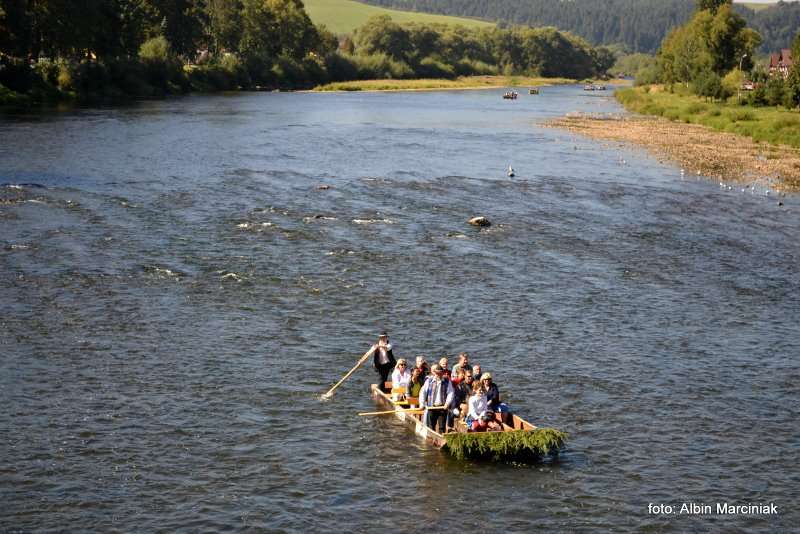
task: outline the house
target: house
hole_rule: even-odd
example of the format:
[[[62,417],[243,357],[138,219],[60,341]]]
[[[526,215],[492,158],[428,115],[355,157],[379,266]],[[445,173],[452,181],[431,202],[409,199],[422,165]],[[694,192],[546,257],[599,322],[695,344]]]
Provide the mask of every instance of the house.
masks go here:
[[[774,53],[770,55],[769,73],[770,77],[780,74],[785,79],[786,79],[793,65],[792,55],[790,49],[783,49],[778,53]]]

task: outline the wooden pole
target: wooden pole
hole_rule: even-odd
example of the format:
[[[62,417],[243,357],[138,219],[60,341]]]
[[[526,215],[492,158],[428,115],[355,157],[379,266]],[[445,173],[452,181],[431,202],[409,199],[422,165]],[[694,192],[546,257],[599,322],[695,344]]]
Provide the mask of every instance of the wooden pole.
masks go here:
[[[426,408],[415,408],[413,409],[389,410],[385,411],[371,412],[363,412],[357,414],[360,416],[385,415],[391,414],[402,413],[420,413],[424,412]],[[432,407],[428,407],[427,410],[436,410],[445,409],[445,406],[436,406]]]
[[[332,387],[329,391],[322,395],[323,400],[329,399],[332,395],[335,389],[336,389],[354,372],[372,355],[377,348],[377,345],[373,345],[361,358],[351,370],[343,376],[344,377]]]

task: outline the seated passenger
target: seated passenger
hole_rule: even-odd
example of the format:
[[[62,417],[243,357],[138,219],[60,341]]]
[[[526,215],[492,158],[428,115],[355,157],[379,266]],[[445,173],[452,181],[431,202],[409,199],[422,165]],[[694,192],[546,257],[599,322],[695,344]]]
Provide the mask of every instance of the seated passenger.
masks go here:
[[[467,413],[467,404],[469,396],[471,392],[472,382],[471,378],[469,384],[466,383],[466,373],[471,371],[458,370],[459,377],[451,379],[454,391],[454,408],[452,411],[452,416],[448,422],[448,426],[455,427],[455,421],[463,420]]]
[[[502,425],[496,420],[494,412],[488,411],[477,420],[473,422],[472,431],[476,432],[493,431],[502,431],[503,429]]]
[[[457,385],[461,383],[464,379],[465,375],[465,371],[463,368],[459,368],[453,371],[451,375],[451,381],[453,385]]]
[[[481,366],[479,363],[475,363],[472,367],[473,375],[474,376],[476,381],[480,381],[482,375],[481,370]]]
[[[408,384],[408,392],[407,394],[408,398],[418,398],[421,389],[425,381],[424,377],[420,368],[415,367],[412,371],[410,380]]]
[[[449,368],[448,367],[448,358],[444,355],[439,361],[439,366],[442,368],[444,376],[446,376],[449,380],[451,377],[451,372]]]
[[[416,363],[415,368],[420,369],[422,373],[422,377],[423,381],[430,373],[430,368],[427,362],[423,356],[416,356]]]
[[[509,408],[507,404],[502,402],[498,387],[493,383],[491,373],[484,373],[481,377],[482,384],[485,390],[488,404],[488,409],[494,412],[505,413],[509,412]]]
[[[468,411],[466,421],[469,429],[472,429],[474,423],[478,421],[481,417],[485,415],[487,408],[487,402],[485,392],[481,383],[479,382],[475,382],[468,400]]]
[[[405,359],[402,358],[397,361],[397,364],[392,374],[392,382],[393,390],[399,388],[403,388],[403,391],[408,392],[408,385],[411,379],[411,374],[407,369],[407,363]]]

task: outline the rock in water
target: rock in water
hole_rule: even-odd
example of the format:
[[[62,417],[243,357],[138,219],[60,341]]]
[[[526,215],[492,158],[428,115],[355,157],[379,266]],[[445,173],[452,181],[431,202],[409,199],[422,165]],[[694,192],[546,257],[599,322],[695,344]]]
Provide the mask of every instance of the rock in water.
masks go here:
[[[491,223],[486,217],[482,216],[477,216],[469,219],[468,223],[473,226],[486,227],[491,225]]]

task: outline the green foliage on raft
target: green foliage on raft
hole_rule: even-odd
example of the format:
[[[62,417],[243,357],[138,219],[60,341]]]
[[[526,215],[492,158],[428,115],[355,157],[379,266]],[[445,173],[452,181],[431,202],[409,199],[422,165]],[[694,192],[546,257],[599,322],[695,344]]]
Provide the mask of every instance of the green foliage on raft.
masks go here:
[[[557,455],[567,437],[567,433],[551,428],[538,428],[532,431],[488,432],[462,433],[455,433],[446,436],[447,448],[455,458],[461,460],[467,458],[509,462],[529,462],[536,461],[549,454]]]

